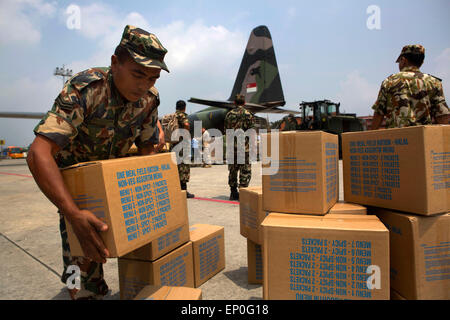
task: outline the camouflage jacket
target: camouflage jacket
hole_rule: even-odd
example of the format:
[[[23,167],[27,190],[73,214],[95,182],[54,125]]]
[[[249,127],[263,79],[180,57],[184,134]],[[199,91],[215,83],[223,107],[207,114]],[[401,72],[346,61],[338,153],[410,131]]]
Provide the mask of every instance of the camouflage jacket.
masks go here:
[[[284,123],[284,127],[283,127],[282,131],[294,131],[298,129],[298,125],[295,119],[288,117],[284,117],[283,119]]]
[[[176,113],[175,113],[178,120],[178,125],[180,129],[185,129],[189,124],[189,122],[187,114],[184,112],[177,110]]]
[[[225,117],[224,124],[224,129],[235,129],[233,130],[241,129],[245,132],[249,129],[254,128],[255,124],[255,120],[253,114],[241,106],[239,106],[229,111]],[[248,152],[249,150],[249,140],[246,136],[245,143],[245,151]],[[235,142],[234,147],[235,149],[240,148]]]
[[[245,131],[249,129],[254,127],[255,122],[253,114],[240,105],[227,113],[224,124],[225,129],[241,129]]]
[[[440,79],[434,77],[423,73],[416,67],[407,67],[400,72],[390,76],[384,80],[381,86],[377,100],[372,108],[375,113],[382,115],[386,117],[386,127],[389,128],[431,124],[432,119],[449,113],[449,109],[445,101],[442,85]]]
[[[178,110],[176,110],[175,115],[177,119],[178,123],[178,128],[181,129],[186,129],[186,125],[187,127],[189,124],[189,122],[188,117],[186,113]],[[175,140],[175,141],[171,143],[171,148],[173,149],[174,146],[183,141],[183,140],[180,136],[178,142],[176,137]]]
[[[79,73],[67,81],[63,89],[56,99],[52,108],[34,129],[35,134],[45,136],[57,144],[62,149],[56,156],[56,162],[60,168],[82,162],[122,157],[126,155],[134,141],[138,148],[148,146],[155,130],[157,119],[157,108],[159,104],[159,96],[157,91],[153,86],[143,98],[136,102],[129,102],[123,98],[115,87],[109,68],[92,68]]]

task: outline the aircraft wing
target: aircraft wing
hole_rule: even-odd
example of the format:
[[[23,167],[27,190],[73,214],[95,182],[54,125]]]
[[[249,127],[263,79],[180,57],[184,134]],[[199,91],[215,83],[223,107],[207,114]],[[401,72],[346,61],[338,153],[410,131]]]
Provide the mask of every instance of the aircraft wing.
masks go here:
[[[234,106],[234,102],[230,101],[207,100],[203,99],[193,98],[191,98],[187,101],[189,102],[204,105],[220,108],[222,108],[233,109],[235,105]]]
[[[47,113],[31,112],[6,112],[0,111],[0,118],[14,118],[33,119],[42,119],[45,115]]]
[[[297,111],[290,110],[286,109],[283,109],[277,108],[276,107],[274,108],[267,109],[263,111],[259,111],[259,112],[264,113],[269,113],[286,114],[301,114],[301,112]]]
[[[289,110],[277,108],[277,106],[281,106],[285,104],[284,100],[279,102],[272,102],[264,104],[257,104],[246,102],[245,104],[245,108],[253,113],[272,113],[287,114],[291,113],[296,114],[300,114],[300,112],[296,111]],[[219,108],[233,109],[235,106],[234,102],[230,101],[209,100],[194,98],[189,98],[188,102],[199,104],[206,105]]]

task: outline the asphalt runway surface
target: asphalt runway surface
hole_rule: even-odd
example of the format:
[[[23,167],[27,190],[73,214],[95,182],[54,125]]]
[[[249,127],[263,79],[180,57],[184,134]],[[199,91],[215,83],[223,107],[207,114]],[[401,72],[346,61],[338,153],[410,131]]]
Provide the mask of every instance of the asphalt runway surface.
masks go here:
[[[60,275],[63,269],[59,228],[59,218],[56,207],[44,196],[34,181],[24,159],[9,160],[0,160],[0,262],[0,300],[20,300],[24,299],[39,300],[55,299],[60,300],[70,299],[65,286],[60,280]],[[188,191],[196,195],[196,199],[188,199],[189,224],[203,223],[223,226],[225,231],[225,269],[200,286],[204,300],[243,300],[262,299],[262,285],[247,284],[247,240],[240,235],[239,216],[239,203],[229,201],[228,170],[226,165],[214,165],[210,168],[192,167]],[[105,277],[110,291],[104,299],[115,300],[119,299],[119,288],[117,258],[110,258],[104,266]],[[250,186],[261,186],[261,163],[254,163],[252,167],[252,177]],[[342,172],[342,165],[340,161],[340,199],[343,199]]]

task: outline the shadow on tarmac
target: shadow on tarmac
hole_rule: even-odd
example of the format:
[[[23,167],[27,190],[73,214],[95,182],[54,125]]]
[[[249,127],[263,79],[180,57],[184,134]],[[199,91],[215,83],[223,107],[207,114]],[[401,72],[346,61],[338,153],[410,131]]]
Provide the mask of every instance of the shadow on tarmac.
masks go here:
[[[249,284],[248,281],[248,267],[239,267],[241,268],[235,270],[222,272],[227,277],[237,285],[243,288],[248,289],[253,289],[257,288],[261,286],[261,284]]]
[[[225,196],[225,195],[223,196],[216,196],[211,198],[211,199],[220,200],[224,200],[229,201],[229,196]]]
[[[58,294],[51,299],[52,300],[71,300],[70,296],[66,287],[63,287]]]
[[[52,300],[71,300],[70,296],[66,287],[63,287],[58,294],[51,299]],[[116,293],[112,295],[111,292],[112,292],[110,289],[104,298],[104,300],[120,300],[120,292],[116,292]]]

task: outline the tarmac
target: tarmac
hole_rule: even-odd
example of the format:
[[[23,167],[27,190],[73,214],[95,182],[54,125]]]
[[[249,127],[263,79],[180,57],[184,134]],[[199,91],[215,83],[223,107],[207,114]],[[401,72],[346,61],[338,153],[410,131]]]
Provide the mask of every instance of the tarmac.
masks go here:
[[[34,181],[24,159],[0,159],[0,300],[70,300],[65,284],[60,281],[60,275],[63,269],[61,242],[59,231],[59,218],[56,207],[46,198]],[[195,194],[196,198],[188,200],[188,208],[189,224],[203,223],[223,226],[225,231],[225,269],[220,272],[200,286],[204,300],[262,300],[262,285],[248,284],[247,263],[247,240],[240,234],[239,215],[239,202],[229,202],[228,172],[227,165],[214,165],[210,168],[192,167],[188,191]],[[110,258],[104,266],[105,279],[110,290],[104,300],[119,300],[118,264],[116,258]],[[252,177],[250,186],[260,186],[262,182],[261,175],[261,163],[252,164]],[[340,194],[339,199],[343,200],[343,183],[339,178]],[[342,177],[342,164],[340,160],[340,173],[338,177]]]

